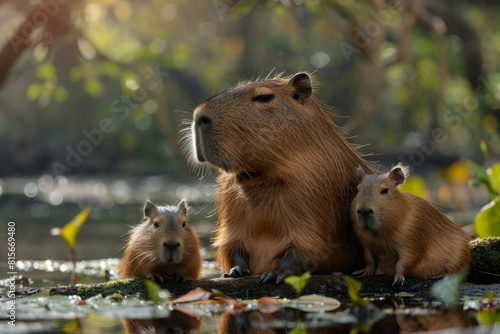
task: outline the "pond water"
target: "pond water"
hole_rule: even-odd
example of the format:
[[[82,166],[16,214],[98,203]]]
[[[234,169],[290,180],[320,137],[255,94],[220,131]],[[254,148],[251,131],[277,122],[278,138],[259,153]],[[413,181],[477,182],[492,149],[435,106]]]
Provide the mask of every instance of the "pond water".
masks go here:
[[[78,297],[50,296],[42,293],[16,300],[16,327],[9,325],[9,301],[0,302],[0,333],[267,333],[349,333],[366,330],[376,333],[420,332],[456,328],[450,332],[481,333],[499,332],[500,290],[496,297],[484,300],[479,296],[465,300],[455,309],[448,309],[434,299],[425,300],[402,296],[370,296],[373,308],[366,310],[357,310],[344,300],[336,311],[313,311],[306,306],[301,308],[251,301],[235,310],[234,304],[205,302],[177,305],[166,303],[157,305],[133,295],[122,300],[116,296],[99,296],[83,301]],[[8,179],[0,180],[0,256],[0,292],[4,295],[8,291],[7,230],[8,222],[15,223],[16,255],[16,273],[22,277],[17,282],[17,287],[50,287],[69,284],[72,268],[66,245],[60,237],[51,235],[51,229],[63,226],[88,205],[93,209],[78,237],[76,248],[78,283],[102,282],[114,277],[124,244],[123,238],[131,226],[139,223],[142,217],[141,209],[146,197],[158,203],[176,204],[180,198],[187,198],[190,205],[190,221],[199,234],[205,246],[204,277],[220,276],[217,265],[210,260],[213,256],[209,247],[215,220],[212,212],[215,189],[211,180],[199,181],[170,179],[165,177],[130,178],[126,180],[107,178],[79,179],[44,176],[34,179]]]

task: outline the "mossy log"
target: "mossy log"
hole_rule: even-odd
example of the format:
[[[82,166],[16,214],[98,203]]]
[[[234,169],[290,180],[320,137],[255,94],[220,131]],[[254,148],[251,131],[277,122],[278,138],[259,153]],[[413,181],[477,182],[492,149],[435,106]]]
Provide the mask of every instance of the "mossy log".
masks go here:
[[[162,288],[169,290],[174,297],[178,297],[197,287],[201,287],[207,290],[215,289],[223,292],[230,297],[240,299],[257,299],[264,296],[270,296],[284,298],[296,298],[297,294],[293,288],[286,284],[265,283],[261,284],[257,275],[235,279],[231,278],[217,278],[197,281],[177,282],[173,280],[162,284]],[[77,295],[83,298],[88,298],[95,295],[101,294],[105,296],[117,293],[124,295],[139,295],[143,297],[147,297],[143,278],[133,278],[135,279],[120,280],[88,285],[64,286],[51,288],[27,288],[16,291],[16,298],[20,298],[49,289],[51,294],[70,295]],[[359,294],[366,297],[375,296],[386,296],[404,293],[423,298],[431,297],[431,287],[436,280],[406,279],[403,286],[392,286],[393,277],[381,277],[359,278],[362,282],[362,289]],[[336,298],[343,302],[348,301],[348,296],[343,274],[324,275],[326,276],[313,275],[308,282],[303,294],[319,294]],[[493,291],[500,291],[500,284],[482,285],[466,283],[463,288],[463,296],[476,296]]]
[[[270,296],[284,298],[296,298],[297,294],[293,288],[287,284],[259,283],[259,276],[252,276],[235,279],[231,278],[216,278],[197,281],[177,282],[173,280],[167,280],[161,287],[170,291],[174,297],[178,297],[197,287],[201,287],[207,290],[215,289],[224,292],[227,296],[240,299],[255,299],[265,296]],[[500,238],[487,238],[474,241],[471,248],[472,254],[471,274],[469,276],[469,282],[464,285],[462,293],[466,296],[477,296],[492,291],[500,291]],[[99,294],[108,295],[119,293],[126,295],[138,294],[147,297],[143,277],[133,279],[119,280],[96,284],[69,286],[63,286],[51,288],[27,288],[16,291],[16,297],[23,297],[49,289],[51,294],[76,295],[86,298]],[[430,289],[436,280],[426,280],[407,278],[402,286],[392,286],[393,278],[384,276],[379,277],[359,278],[362,282],[362,289],[360,294],[366,296],[380,296],[397,294],[402,292],[425,298],[431,295]],[[343,274],[335,273],[331,275],[313,275],[308,282],[303,294],[319,294],[336,298],[342,301],[349,300]],[[4,296],[0,300],[4,300],[8,297]],[[489,273],[486,277],[484,273]]]

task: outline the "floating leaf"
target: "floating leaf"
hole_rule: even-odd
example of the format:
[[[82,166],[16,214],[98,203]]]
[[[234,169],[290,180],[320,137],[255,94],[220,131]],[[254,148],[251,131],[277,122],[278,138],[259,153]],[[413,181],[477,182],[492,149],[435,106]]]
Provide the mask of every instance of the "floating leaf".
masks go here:
[[[68,245],[69,249],[74,249],[76,242],[77,237],[81,227],[85,222],[91,210],[91,207],[87,207],[76,216],[60,230],[58,229],[53,229],[52,232],[53,235],[59,235],[65,240]]]
[[[172,301],[172,303],[183,303],[196,301],[209,299],[211,297],[212,293],[212,292],[206,290],[200,287],[197,287],[197,288],[190,291],[186,294]]]
[[[452,275],[446,276],[442,279],[434,284],[431,289],[432,295],[440,299],[447,305],[453,307],[459,302],[461,294],[461,289],[466,277],[468,272],[466,270]]]
[[[306,295],[292,300],[288,303],[284,304],[288,307],[295,308],[305,312],[326,312],[334,310],[340,307],[341,303],[337,299],[315,294],[310,295]]]
[[[480,237],[483,238],[491,236],[500,236],[500,195],[498,197],[480,209],[474,221],[474,226],[476,234]]]
[[[291,275],[285,278],[285,282],[290,285],[295,289],[298,294],[301,294],[303,290],[307,284],[308,281],[311,276],[310,272],[305,272],[303,275],[299,276]]]

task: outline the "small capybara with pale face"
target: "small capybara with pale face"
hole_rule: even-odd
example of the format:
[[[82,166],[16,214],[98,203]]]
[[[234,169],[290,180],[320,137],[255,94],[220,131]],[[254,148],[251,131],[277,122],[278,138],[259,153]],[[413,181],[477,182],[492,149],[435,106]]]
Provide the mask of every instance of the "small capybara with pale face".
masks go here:
[[[359,240],[353,230],[349,209],[357,184],[356,166],[360,165],[369,173],[369,169],[354,146],[345,141],[342,130],[327,116],[322,103],[312,97],[312,85],[310,76],[304,72],[290,76],[240,83],[200,104],[195,110],[189,138],[194,159],[219,169],[217,202],[218,220],[214,244],[217,248],[216,259],[229,276],[235,277],[258,274],[262,283],[272,280],[282,282],[286,276],[310,271],[316,274],[329,274],[335,271],[349,272],[363,265],[362,251]]]
[[[148,200],[144,207],[144,221],[130,230],[123,258],[119,267],[119,278],[146,277],[162,282],[167,276],[179,280],[199,280],[201,272],[202,261],[199,238],[187,221],[187,205],[184,199],[176,206],[157,206]]]
[[[466,268],[470,261],[470,238],[460,226],[450,220],[432,204],[425,199],[400,191],[398,186],[404,182],[408,173],[407,168],[401,165],[397,165],[388,174],[366,175],[362,168],[358,169],[359,181],[358,192],[352,203],[351,213],[357,233],[363,244],[366,267],[354,273],[366,276],[374,274],[380,274],[394,276],[394,284],[403,284],[406,276],[425,279],[429,279],[458,272]]]

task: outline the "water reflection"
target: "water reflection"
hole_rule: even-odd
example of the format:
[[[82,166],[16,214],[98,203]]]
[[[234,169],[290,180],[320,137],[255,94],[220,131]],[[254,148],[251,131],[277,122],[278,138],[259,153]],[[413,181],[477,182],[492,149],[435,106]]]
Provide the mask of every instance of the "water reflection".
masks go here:
[[[336,321],[319,320],[307,313],[294,309],[285,308],[273,313],[266,313],[256,310],[235,314],[224,313],[219,316],[216,325],[216,333],[223,334],[231,333],[238,334],[254,334],[289,333],[295,330],[299,333],[347,333],[357,332],[378,333],[409,333],[439,331],[452,328],[456,330],[470,328],[474,323],[471,319],[474,313],[459,309],[439,311],[429,309],[427,314],[414,315],[408,314],[389,314],[376,322],[369,328],[352,321],[352,317],[348,316],[347,311],[329,313]],[[122,323],[127,333],[199,333],[201,328],[205,331],[211,332],[212,328],[205,328],[203,319],[190,316],[174,309],[169,318],[140,320],[122,319]],[[483,327],[482,329],[487,330],[492,328]],[[412,313],[410,308],[407,312]]]
[[[127,334],[164,333],[198,333],[202,325],[202,318],[195,318],[176,310],[173,310],[168,318],[158,319],[122,319],[123,326]]]

